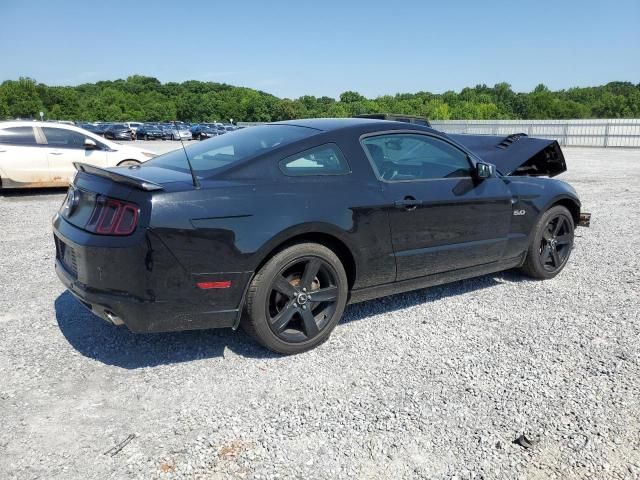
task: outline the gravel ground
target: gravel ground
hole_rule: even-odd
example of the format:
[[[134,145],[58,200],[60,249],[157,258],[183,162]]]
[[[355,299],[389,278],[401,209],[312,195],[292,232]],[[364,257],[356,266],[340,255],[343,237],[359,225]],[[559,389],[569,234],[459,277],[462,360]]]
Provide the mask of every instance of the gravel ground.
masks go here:
[[[53,270],[54,250],[49,220],[63,199],[63,192],[0,194],[0,416],[0,479],[183,478],[221,479],[226,478],[430,478],[441,479],[506,478],[640,478],[640,287],[640,150],[566,149],[570,172],[562,176],[575,186],[593,217],[592,228],[578,230],[577,244],[567,269],[556,279],[538,283],[508,272],[350,306],[329,342],[311,352],[293,357],[277,357],[255,345],[242,332],[213,331],[135,336],[125,329],[110,327],[86,311],[65,292]],[[529,449],[511,442],[524,433],[532,442]],[[120,451],[110,450],[134,435]]]

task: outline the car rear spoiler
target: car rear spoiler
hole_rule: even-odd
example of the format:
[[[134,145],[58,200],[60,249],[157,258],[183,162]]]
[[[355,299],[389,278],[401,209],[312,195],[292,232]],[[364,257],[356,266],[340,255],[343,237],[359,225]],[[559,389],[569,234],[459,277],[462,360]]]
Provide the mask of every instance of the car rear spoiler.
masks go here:
[[[558,142],[554,140],[535,138],[530,137],[522,133],[505,136],[453,134],[447,135],[469,149],[485,161],[495,165],[499,172],[504,175],[519,176],[546,176],[553,177],[567,170],[565,159]]]
[[[125,184],[142,190],[149,191],[162,190],[164,187],[159,184],[121,174],[116,172],[80,162],[74,162],[73,164],[77,171],[109,179],[115,182]]]

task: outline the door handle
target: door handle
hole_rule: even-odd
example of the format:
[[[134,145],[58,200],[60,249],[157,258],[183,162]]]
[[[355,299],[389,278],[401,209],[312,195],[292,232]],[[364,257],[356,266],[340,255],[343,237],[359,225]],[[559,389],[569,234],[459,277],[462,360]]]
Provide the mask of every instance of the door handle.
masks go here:
[[[401,208],[410,211],[415,210],[418,206],[422,204],[422,202],[416,199],[412,196],[406,196],[403,200],[395,201],[394,204],[396,208]]]
[[[48,152],[52,155],[61,155],[64,153],[62,152]]]

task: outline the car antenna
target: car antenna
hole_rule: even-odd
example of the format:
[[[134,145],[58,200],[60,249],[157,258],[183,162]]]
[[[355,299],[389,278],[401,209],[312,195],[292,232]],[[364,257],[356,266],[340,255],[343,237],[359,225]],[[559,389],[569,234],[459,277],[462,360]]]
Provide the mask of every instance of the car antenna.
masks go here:
[[[195,174],[185,146],[181,136],[177,125],[175,120],[172,122],[176,130],[184,152],[191,175],[193,184],[196,189],[200,189],[200,185]]]

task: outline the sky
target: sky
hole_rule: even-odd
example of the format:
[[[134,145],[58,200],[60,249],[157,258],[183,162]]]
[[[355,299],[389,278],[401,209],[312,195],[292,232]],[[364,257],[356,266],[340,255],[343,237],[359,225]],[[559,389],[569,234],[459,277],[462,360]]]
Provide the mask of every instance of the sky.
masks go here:
[[[220,82],[259,89],[281,97],[295,98],[306,95],[338,97],[342,91],[354,90],[368,97],[422,91],[439,92],[507,81],[517,91],[529,91],[542,82],[553,90],[581,86],[596,86],[612,81],[640,82],[640,0],[561,0],[499,1],[331,0],[120,1],[0,0],[0,81],[26,76],[50,85],[70,85],[122,78],[135,74],[153,76],[163,82],[193,80]]]

